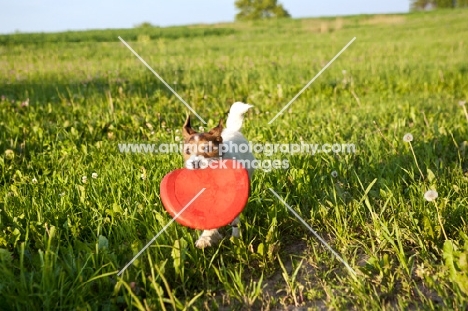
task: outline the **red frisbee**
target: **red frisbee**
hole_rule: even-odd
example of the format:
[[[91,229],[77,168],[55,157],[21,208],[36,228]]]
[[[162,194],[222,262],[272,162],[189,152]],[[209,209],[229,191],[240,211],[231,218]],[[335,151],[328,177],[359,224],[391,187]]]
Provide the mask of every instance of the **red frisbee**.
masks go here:
[[[247,171],[240,163],[233,160],[222,160],[213,162],[208,168],[191,170],[185,168],[172,171],[164,177],[160,185],[160,194],[163,205],[169,214],[174,218],[203,188],[207,188],[175,219],[178,223],[191,228],[207,230],[222,227],[232,222],[241,212],[245,206],[248,200],[250,183]]]

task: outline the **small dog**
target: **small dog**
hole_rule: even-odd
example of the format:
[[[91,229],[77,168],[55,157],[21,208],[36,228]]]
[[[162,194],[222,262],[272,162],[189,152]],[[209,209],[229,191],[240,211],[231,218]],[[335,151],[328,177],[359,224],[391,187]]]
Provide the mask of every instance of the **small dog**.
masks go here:
[[[184,148],[183,154],[186,168],[192,169],[196,168],[203,167],[202,162],[207,163],[207,161],[215,160],[220,158],[225,159],[229,159],[246,160],[250,167],[246,167],[250,181],[254,172],[252,164],[255,159],[251,152],[233,152],[233,149],[239,150],[239,147],[235,148],[229,148],[229,146],[247,144],[249,143],[240,131],[243,123],[244,114],[253,106],[240,102],[236,102],[231,106],[226,123],[226,127],[224,129],[221,120],[218,125],[206,133],[199,133],[192,129],[190,122],[190,114],[187,118],[183,126]],[[211,230],[204,230],[195,244],[197,248],[203,248],[211,246],[222,240],[222,236],[216,228]],[[237,217],[231,224],[233,237],[239,237],[239,232],[238,227],[239,221],[239,217]],[[220,150],[229,149],[221,154]],[[220,147],[223,143],[225,148]]]

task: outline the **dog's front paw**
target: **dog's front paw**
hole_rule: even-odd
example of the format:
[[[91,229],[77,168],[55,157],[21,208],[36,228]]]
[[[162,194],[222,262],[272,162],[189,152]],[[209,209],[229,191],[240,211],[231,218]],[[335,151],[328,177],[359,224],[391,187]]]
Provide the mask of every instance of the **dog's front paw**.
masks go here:
[[[204,169],[208,167],[210,162],[209,159],[207,159],[202,156],[196,156],[192,155],[185,163],[185,166],[186,168],[191,170],[196,169]]]
[[[207,237],[201,237],[195,242],[195,246],[200,249],[205,249],[203,248],[210,247],[212,244],[211,239]]]
[[[207,247],[210,247],[216,244],[223,238],[221,234],[216,230],[210,230],[208,231],[204,231],[203,233],[195,243],[195,246],[198,248],[203,249]]]

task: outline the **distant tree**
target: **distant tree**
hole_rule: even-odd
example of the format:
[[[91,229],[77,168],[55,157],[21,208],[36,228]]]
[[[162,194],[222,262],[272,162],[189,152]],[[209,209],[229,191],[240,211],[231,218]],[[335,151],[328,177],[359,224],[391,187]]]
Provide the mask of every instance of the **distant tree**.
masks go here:
[[[438,8],[455,8],[456,6],[456,0],[435,0],[436,6]]]
[[[410,7],[412,11],[424,10],[425,9],[429,6],[432,5],[432,1],[430,0],[411,0],[411,5]]]
[[[291,16],[288,11],[284,8],[282,4],[278,4],[278,0],[236,0],[235,5],[239,12],[236,16],[236,20],[252,20],[270,18],[278,18],[289,17]]]
[[[143,22],[139,24],[137,24],[133,27],[138,28],[147,28],[156,27],[149,22]]]

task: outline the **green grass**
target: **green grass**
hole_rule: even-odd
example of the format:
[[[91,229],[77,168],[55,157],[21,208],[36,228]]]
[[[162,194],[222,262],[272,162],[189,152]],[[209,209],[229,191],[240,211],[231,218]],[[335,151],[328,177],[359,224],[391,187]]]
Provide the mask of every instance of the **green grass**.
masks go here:
[[[468,122],[459,101],[468,100],[467,9],[403,15],[287,20],[148,30],[99,31],[33,35],[0,36],[0,208],[0,307],[5,310],[151,310],[282,309],[296,305],[316,309],[443,309],[466,310],[468,294],[468,167],[467,152]],[[290,160],[288,170],[257,171],[253,179],[251,199],[242,216],[240,240],[226,239],[217,247],[200,251],[193,246],[199,232],[174,224],[119,278],[115,274],[170,220],[159,199],[159,183],[165,174],[183,165],[181,155],[119,153],[118,142],[176,142],[187,110],[118,39],[119,34],[213,127],[234,101],[245,101],[255,106],[245,121],[244,134],[250,141],[275,143],[304,141],[314,143],[355,143],[356,154],[274,155],[269,158]],[[338,260],[267,190],[272,187],[353,267],[358,276],[355,280]],[[358,39],[271,126],[266,123],[354,36]],[[405,133],[413,133],[413,149],[424,179],[417,167],[409,145],[402,140]],[[440,194],[436,202],[427,202],[422,195],[431,188]],[[447,240],[438,220],[436,205],[439,209]],[[29,97],[29,106],[21,105]]]

